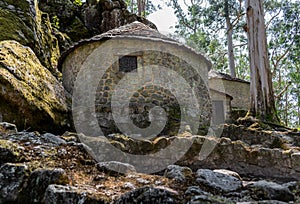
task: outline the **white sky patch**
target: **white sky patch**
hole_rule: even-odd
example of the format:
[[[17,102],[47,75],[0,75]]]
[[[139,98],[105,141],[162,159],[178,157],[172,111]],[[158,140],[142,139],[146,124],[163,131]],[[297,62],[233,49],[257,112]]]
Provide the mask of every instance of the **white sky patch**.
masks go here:
[[[175,29],[175,25],[177,21],[177,18],[174,13],[174,10],[170,7],[163,6],[163,8],[149,15],[147,18],[149,20],[155,24],[160,32],[164,34],[169,33],[174,33]]]

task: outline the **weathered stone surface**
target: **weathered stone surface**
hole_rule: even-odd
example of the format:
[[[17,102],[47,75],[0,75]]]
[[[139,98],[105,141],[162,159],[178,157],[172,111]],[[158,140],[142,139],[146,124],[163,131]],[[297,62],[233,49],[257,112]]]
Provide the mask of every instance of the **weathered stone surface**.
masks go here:
[[[110,136],[109,138],[112,143],[118,142],[118,143],[122,145],[116,145],[116,147],[120,147],[119,149],[123,150],[122,151],[134,154],[146,154],[155,152],[161,150],[159,149],[165,148],[168,144],[168,139],[164,137],[160,138],[159,138],[153,142],[149,140],[145,139],[137,139],[126,136],[119,134],[115,134],[114,136]]]
[[[265,200],[265,201],[251,202],[249,203],[254,204],[286,204],[286,202],[283,202],[275,200]]]
[[[75,4],[70,0],[39,0],[39,6],[41,10],[49,14],[53,24],[57,24],[56,27],[58,27],[59,31],[68,35],[73,42],[99,34],[120,26],[133,22],[137,20],[150,26],[156,28],[154,24],[144,18],[138,17],[137,15],[133,14],[126,10],[126,3],[122,0],[110,0],[92,1],[88,1],[81,5]]]
[[[56,23],[59,30],[64,33],[68,35],[72,40],[74,42],[81,40],[81,39],[91,37],[90,33],[86,26],[85,26],[83,21],[79,18],[82,18],[81,13],[81,11],[82,7],[73,3],[71,0],[39,0],[39,6],[41,10],[49,14],[51,19],[54,25]]]
[[[95,34],[103,33],[114,28],[120,27],[120,26],[131,23],[135,21],[139,21],[153,28],[157,27],[152,23],[146,19],[130,13],[126,8],[126,5],[123,0],[104,0],[100,1],[94,1],[88,2],[87,6],[83,10],[83,16],[85,20],[85,26]]]
[[[252,128],[246,127],[241,125],[227,124],[224,127],[222,134],[222,137],[230,138],[230,139],[235,141],[237,140],[241,140],[249,145],[261,145],[265,147],[274,148],[284,148],[285,143],[288,143],[287,139],[284,134],[279,134],[274,131],[268,130],[259,130]]]
[[[15,124],[13,124],[5,122],[0,122],[0,135],[2,131],[3,132],[10,133],[15,133],[17,132],[17,128]]]
[[[201,185],[205,185],[203,186],[207,187],[213,191],[215,190],[225,192],[235,191],[240,188],[242,187],[242,181],[235,177],[225,174],[217,172],[207,169],[198,169],[196,173],[196,181]]]
[[[203,190],[198,186],[192,186],[188,187],[184,194],[188,200],[188,204],[210,204],[231,204],[235,203],[235,202],[227,198],[212,194],[207,192]]]
[[[293,182],[290,182],[283,184],[283,186],[288,188],[290,191],[295,193],[298,194],[300,193],[300,182],[298,181],[299,182],[295,181],[291,181]]]
[[[101,198],[97,197],[97,192],[94,188],[86,186],[87,187],[62,186],[64,185],[49,185],[47,189],[46,188],[45,199],[45,204],[62,203],[68,204],[81,203],[87,204],[98,203],[104,203],[102,204],[108,203],[110,203]]]
[[[4,138],[9,138],[9,141],[16,142],[24,142],[28,145],[35,145],[37,148],[39,144],[40,145],[54,147],[67,144],[67,142],[61,137],[54,135],[50,133],[45,133],[41,135],[39,132],[17,132],[17,133],[6,135],[8,136],[4,136]]]
[[[300,164],[299,166],[300,162],[300,152],[296,152],[298,153],[292,153],[291,156],[291,162],[293,166],[294,166],[296,171],[300,171]]]
[[[205,195],[209,194],[209,193],[205,191],[198,186],[190,186],[190,188],[189,186],[185,192],[185,195]]]
[[[177,164],[184,166],[188,166],[194,169],[204,168],[215,169],[221,168],[226,169],[230,169],[237,172],[241,172],[245,175],[250,175],[264,177],[272,177],[286,181],[293,180],[300,180],[300,175],[298,157],[298,152],[297,147],[286,150],[277,148],[271,149],[266,147],[256,146],[251,146],[239,140],[237,141],[232,141],[227,138],[204,137],[198,136],[194,138],[194,143],[184,157]],[[207,155],[204,150],[209,150]]]
[[[190,204],[209,204],[213,203],[214,204],[234,204],[235,202],[218,196],[214,196],[214,195],[209,194],[207,195],[201,195],[193,196],[189,202],[187,203]]]
[[[263,181],[264,180],[256,182],[247,185],[246,188],[250,190],[252,194],[251,195],[253,199],[258,200],[275,200],[287,202],[296,200],[295,199],[295,198],[291,191],[286,187],[282,185],[273,182]]]
[[[157,188],[149,187],[142,187],[129,192],[121,196],[115,203],[118,204],[125,204],[129,203],[136,204],[140,203],[149,204],[155,203],[166,204],[171,204],[180,203],[177,197],[177,192],[172,189],[167,188],[163,188],[155,187]]]
[[[4,0],[0,2],[0,17],[1,21],[0,34],[0,41],[5,40],[14,40],[19,42],[20,44],[31,47],[43,65],[49,69],[52,73],[56,75],[58,74],[56,69],[57,61],[59,57],[60,53],[57,39],[52,35],[52,29],[48,15],[44,13],[39,10],[37,0],[19,1]],[[21,57],[21,52],[20,54],[16,54]]]
[[[6,164],[1,166],[0,169],[0,203],[4,203],[8,202],[12,203],[16,203],[18,198],[19,192],[23,187],[28,176],[28,168],[26,165],[22,164],[14,164],[8,163]]]
[[[212,171],[215,172],[228,175],[235,177],[240,180],[242,180],[239,174],[236,172],[225,169],[216,169]]]
[[[101,162],[97,164],[97,168],[101,171],[104,171],[110,174],[115,175],[126,174],[136,172],[135,167],[131,165],[126,163],[123,163],[115,161],[111,161],[109,162]]]
[[[44,197],[45,192],[47,188],[50,184],[66,184],[70,183],[68,177],[63,169],[38,169],[34,171],[33,171],[30,176],[28,180],[27,186],[25,187],[21,193],[21,196],[19,196],[19,202],[22,203],[22,202],[29,203],[41,203],[45,202]]]
[[[17,162],[22,160],[22,155],[21,157],[20,152],[22,152],[23,148],[20,146],[19,145],[7,140],[4,140],[0,139],[0,166],[5,163],[10,162]]]
[[[43,143],[49,143],[55,145],[53,146],[58,146],[64,144],[66,144],[66,141],[58,137],[57,136],[50,133],[46,133],[40,136],[40,137]]]
[[[187,167],[183,167],[176,165],[169,165],[165,171],[164,176],[171,179],[175,179],[175,180],[180,182],[184,182],[193,177],[193,173],[191,169]]]
[[[9,122],[13,122],[17,125],[19,129],[23,129],[30,128],[34,130],[47,130],[53,132],[58,132],[69,126],[68,110],[64,93],[64,89],[58,80],[43,66],[41,64],[30,48],[22,45],[15,41],[0,41],[0,54],[1,58],[0,69],[0,113],[2,116],[2,120]]]

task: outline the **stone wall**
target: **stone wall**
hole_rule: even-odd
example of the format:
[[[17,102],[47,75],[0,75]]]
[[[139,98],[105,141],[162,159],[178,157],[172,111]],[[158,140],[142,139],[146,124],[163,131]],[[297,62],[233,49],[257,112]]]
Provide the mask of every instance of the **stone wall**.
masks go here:
[[[131,39],[118,38],[106,41],[89,43],[78,47],[67,56],[62,66],[63,78],[63,83],[66,89],[72,94],[74,94],[74,85],[77,91],[87,89],[78,86],[86,86],[81,80],[86,79],[91,79],[89,86],[95,87],[92,93],[81,94],[83,98],[94,97],[94,102],[98,122],[105,135],[115,132],[120,132],[119,128],[127,129],[127,135],[140,133],[133,125],[141,129],[149,127],[154,128],[152,123],[158,124],[166,122],[166,127],[159,133],[166,135],[175,135],[179,129],[186,125],[190,125],[194,133],[205,134],[210,124],[211,110],[211,105],[207,85],[207,74],[209,67],[205,58],[184,47],[180,47],[177,43],[157,40]],[[119,58],[126,55],[137,56],[137,70],[130,73],[119,72]],[[164,121],[162,113],[158,110],[152,109],[158,106],[164,109],[168,120]],[[190,100],[193,94],[199,107]],[[186,118],[185,122],[181,122],[181,117]],[[121,104],[120,101],[128,101],[128,103]],[[118,116],[114,117],[113,112],[117,112]],[[199,122],[199,127],[192,126]],[[150,118],[152,113],[154,120]],[[114,124],[118,122],[118,128]]]
[[[211,78],[209,81],[209,87],[211,88],[219,91],[228,94],[233,97],[233,99],[231,103],[232,107],[232,108],[243,109],[249,109],[250,103],[250,83],[246,82],[242,82],[233,80],[229,80],[217,78]]]
[[[243,175],[252,176],[256,176],[264,178],[276,178],[279,180],[287,181],[295,179],[299,181],[300,169],[300,154],[297,147],[292,149],[285,150],[278,148],[270,149],[272,148],[262,147],[258,145],[254,146],[249,145],[240,140],[233,141],[228,138],[201,137],[197,137],[189,151],[186,155],[187,156],[177,163],[181,165],[186,165],[192,168],[197,168],[199,167],[212,169],[216,168],[228,169],[239,172]],[[210,152],[201,151],[202,145],[207,145],[207,147],[212,146]],[[244,134],[241,130],[240,134]]]

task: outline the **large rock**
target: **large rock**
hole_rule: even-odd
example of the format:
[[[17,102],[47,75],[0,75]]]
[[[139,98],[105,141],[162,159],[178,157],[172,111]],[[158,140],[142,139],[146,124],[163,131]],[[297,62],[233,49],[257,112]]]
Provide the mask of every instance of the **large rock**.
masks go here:
[[[152,28],[156,28],[156,26],[151,22],[144,18],[138,16],[134,14],[132,14],[127,10],[123,8],[120,9],[116,8],[112,9],[114,10],[108,11],[104,11],[102,14],[103,19],[100,28],[101,32],[104,32],[120,26],[123,25],[124,25],[137,21],[144,23],[144,24],[149,26]],[[113,21],[109,20],[112,19],[113,19]]]
[[[176,165],[169,165],[165,171],[164,176],[171,179],[174,179],[179,182],[185,182],[193,177],[193,173],[191,169],[187,167],[183,167]]]
[[[115,161],[110,161],[108,162],[101,162],[97,164],[97,168],[101,171],[103,171],[113,175],[118,175],[131,173],[135,173],[136,171],[134,167],[134,166],[131,165],[126,163],[123,163]]]
[[[23,202],[30,203],[38,203],[45,202],[44,197],[45,192],[47,188],[50,184],[66,184],[70,183],[68,177],[63,169],[36,169],[36,170],[32,172],[28,180],[27,185],[23,190],[20,197],[21,198]]]
[[[60,53],[57,39],[54,37],[48,14],[44,13],[39,10],[37,0],[17,1],[7,0],[0,1],[0,19],[1,23],[0,30],[0,41],[5,40],[17,40],[20,44],[28,46],[33,50],[43,65],[49,69],[53,74],[58,74],[56,69],[57,61],[60,55]]]
[[[242,186],[242,181],[239,179],[233,176],[227,174],[211,171],[213,170],[205,169],[199,169],[196,173],[196,178],[197,176],[196,182],[208,188],[213,191],[229,192],[239,190]]]
[[[17,144],[12,142],[8,140],[4,140],[0,139],[0,166],[5,163],[8,162],[17,162],[22,160],[22,156],[20,156],[20,152],[22,152],[22,147]]]
[[[15,123],[18,127],[20,129],[30,128],[34,130],[44,130],[52,132],[58,132],[69,126],[68,117],[68,110],[63,88],[60,82],[43,66],[41,64],[33,52],[29,47],[26,47],[15,41],[0,41],[0,111],[2,120]]]
[[[251,183],[246,186],[246,188],[250,190],[252,193],[251,197],[256,200],[275,200],[287,202],[296,200],[293,194],[289,189],[288,187],[278,184],[274,182],[270,182],[262,180],[257,182]]]
[[[81,203],[88,204],[101,203],[106,204],[104,203],[109,203],[104,197],[93,188],[88,186],[82,187],[67,186],[61,185],[49,185],[47,189],[46,188],[45,199],[45,204],[61,203],[68,204]]]
[[[84,38],[88,38],[92,36],[90,32],[84,24],[84,21],[82,20],[81,13],[81,9],[82,7],[73,3],[73,1],[69,0],[40,0],[39,3],[39,8],[43,11],[49,14],[52,22],[60,31],[66,34],[74,42],[78,41]],[[94,20],[97,21],[97,19]]]
[[[100,1],[88,1],[88,2],[82,13],[85,23],[86,27],[94,34],[99,34],[118,27],[137,21],[141,22],[153,28],[157,27],[152,23],[146,19],[130,13],[126,8],[126,3],[122,0],[102,0]]]
[[[18,196],[19,193],[25,184],[25,182],[28,176],[28,168],[26,165],[20,164],[12,164],[8,163],[0,167],[0,203],[16,203]]]
[[[273,177],[274,178],[284,180],[282,181],[300,180],[300,154],[297,146],[288,150],[276,148],[272,149],[256,145],[257,146],[250,146],[242,141],[233,141],[228,138],[222,138],[194,136],[194,142],[186,154],[177,164],[184,166],[187,166],[193,169],[205,168],[212,169],[229,169],[237,172],[241,172],[242,175],[255,176],[269,178]]]
[[[75,42],[85,38],[89,38],[95,35],[100,34],[107,31],[120,26],[131,23],[135,21],[139,21],[152,27],[153,28],[157,27],[152,23],[146,19],[138,16],[129,12],[126,7],[126,3],[122,0],[102,0],[86,1],[86,3],[82,3],[82,5],[74,3],[70,0],[39,0],[39,6],[41,10],[49,14],[53,24],[56,24],[56,27],[62,32],[68,35],[73,42]]]
[[[13,124],[5,122],[0,122],[0,134],[3,133],[17,133],[17,128],[15,124]]]
[[[131,191],[121,196],[115,203],[118,204],[128,204],[126,203],[136,204],[140,203],[147,204],[157,203],[164,204],[173,204],[180,203],[177,197],[178,195],[177,196],[178,193],[172,189],[166,188],[154,187],[156,188],[152,187],[145,186]]]

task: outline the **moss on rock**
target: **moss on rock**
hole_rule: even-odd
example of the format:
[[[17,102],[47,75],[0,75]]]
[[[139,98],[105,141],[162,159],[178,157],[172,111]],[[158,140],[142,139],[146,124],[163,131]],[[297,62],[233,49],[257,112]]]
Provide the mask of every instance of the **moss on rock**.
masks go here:
[[[51,71],[55,75],[59,74],[56,67],[60,52],[57,39],[53,34],[53,29],[50,23],[49,15],[40,11],[36,0],[23,1],[19,0],[15,1],[9,0],[5,0],[0,2],[0,18],[1,22],[0,35],[0,41],[7,40],[17,40],[20,44],[28,46],[33,50],[39,59],[41,63]]]
[[[0,44],[0,54],[1,58],[0,65],[0,84],[2,88],[0,91],[0,111],[3,120],[16,123],[19,128],[30,128],[38,130],[47,130],[52,132],[56,132],[68,125],[68,113],[66,101],[63,88],[59,81],[44,67],[41,64],[31,49],[22,45],[15,41],[2,41]]]
[[[0,138],[0,167],[3,163],[10,162],[17,162],[22,160],[22,155],[20,154],[22,150],[22,148],[18,145],[10,141],[6,140],[1,140]]]

